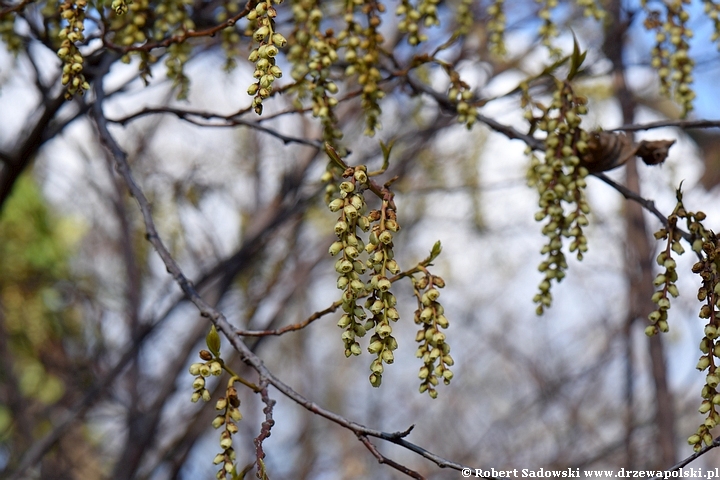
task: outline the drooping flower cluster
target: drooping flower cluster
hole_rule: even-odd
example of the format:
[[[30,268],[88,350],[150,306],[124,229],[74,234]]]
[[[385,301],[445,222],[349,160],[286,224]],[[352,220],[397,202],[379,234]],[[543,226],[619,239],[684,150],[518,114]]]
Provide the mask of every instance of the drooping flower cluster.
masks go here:
[[[232,436],[238,432],[237,423],[243,418],[239,409],[240,401],[235,384],[241,382],[256,389],[257,388],[241,379],[225,366],[220,354],[221,339],[214,324],[206,336],[206,344],[209,350],[200,350],[199,355],[203,362],[192,364],[189,369],[191,374],[196,376],[193,385],[194,392],[191,401],[196,402],[202,398],[205,402],[210,401],[211,395],[206,386],[205,378],[211,376],[220,376],[224,369],[231,373],[231,377],[228,381],[224,395],[215,402],[215,410],[221,412],[212,420],[212,426],[216,429],[224,427],[220,437],[220,447],[222,451],[215,456],[213,463],[221,466],[216,475],[217,480],[226,479],[229,474],[233,479],[237,473],[235,464],[236,456],[233,446]]]
[[[340,197],[329,203],[330,211],[341,212],[334,229],[339,240],[332,244],[329,251],[332,256],[340,255],[334,266],[338,276],[337,287],[342,290],[342,308],[344,312],[337,325],[345,330],[342,335],[346,357],[362,353],[357,338],[365,335],[367,328],[362,322],[367,318],[367,314],[357,302],[359,298],[365,295],[366,286],[361,277],[367,268],[358,257],[366,247],[359,233],[370,229],[370,221],[365,215],[367,207],[363,194],[367,186],[368,177],[364,165],[347,169],[343,176],[348,179],[340,183]]]
[[[695,94],[692,89],[694,61],[689,54],[689,41],[694,34],[687,24],[690,18],[689,14],[685,7],[689,0],[674,0],[670,2],[663,2],[661,10],[653,10],[648,7],[647,2],[643,2],[647,15],[644,24],[646,29],[655,31],[655,46],[651,52],[652,56],[651,65],[659,73],[661,91],[665,96],[670,96],[682,106],[684,115],[691,111]]]
[[[83,66],[84,60],[76,44],[84,42],[84,30],[85,10],[87,6],[87,0],[65,0],[60,6],[61,16],[67,23],[60,31],[58,36],[61,41],[61,45],[57,53],[63,63],[61,83],[67,88],[65,96],[69,101],[76,93],[82,94],[90,88],[83,73]]]
[[[213,463],[217,465],[223,464],[216,474],[217,480],[225,479],[227,475],[234,475],[236,455],[233,446],[232,435],[238,433],[238,428],[237,423],[242,419],[242,415],[239,410],[240,402],[237,391],[234,385],[238,378],[233,376],[229,379],[224,396],[218,399],[215,406],[216,410],[221,412],[215,418],[212,423],[215,429],[225,426],[220,437],[220,446],[222,451],[215,456]]]
[[[330,246],[329,253],[338,257],[334,268],[339,275],[337,285],[343,292],[341,297],[343,313],[337,325],[344,330],[342,335],[346,356],[359,355],[362,351],[357,339],[372,331],[367,350],[375,356],[370,365],[370,383],[377,388],[381,385],[385,364],[392,364],[398,343],[393,334],[393,325],[400,317],[397,307],[397,299],[390,290],[394,281],[417,271],[424,272],[425,280],[413,281],[418,300],[425,307],[416,314],[416,322],[423,324],[423,341],[417,355],[423,359],[424,370],[420,369],[423,386],[421,392],[428,391],[434,399],[437,395],[434,388],[441,376],[447,384],[452,376],[448,368],[452,363],[445,337],[439,330],[448,326],[441,304],[437,303],[438,289],[445,285],[440,277],[430,275],[425,268],[441,251],[439,242],[434,246],[430,256],[409,272],[403,273],[394,257],[394,235],[400,230],[394,200],[388,184],[381,187],[371,181],[369,177],[383,172],[386,168],[391,147],[381,144],[385,157],[383,168],[377,172],[368,172],[365,166],[347,167],[332,148],[326,145],[326,150],[336,165],[342,165],[345,169],[342,176],[345,180],[339,184],[339,197],[329,201],[329,209],[340,214],[335,225],[335,232],[339,239]],[[369,191],[380,199],[380,207],[368,212],[364,194]],[[368,256],[364,264],[359,258],[364,252]],[[362,276],[369,271],[369,280],[365,281]],[[362,235],[367,232],[367,240],[363,242]],[[366,298],[363,305],[358,304],[361,298]]]
[[[575,94],[569,82],[554,79],[556,87],[549,107],[534,101],[524,94],[524,106],[533,107],[540,112],[536,117],[530,108],[525,114],[532,126],[546,133],[544,155],[532,154],[528,178],[529,184],[536,187],[540,196],[539,203],[540,209],[535,216],[536,222],[547,220],[542,230],[548,241],[540,252],[547,257],[537,269],[545,275],[539,286],[539,292],[533,299],[537,306],[536,312],[541,315],[553,300],[550,291],[552,281],[560,282],[565,276],[567,264],[563,249],[563,238],[570,238],[569,251],[574,252],[580,261],[587,250],[587,241],[582,228],[588,225],[587,215],[590,211],[584,192],[586,185],[585,178],[588,174],[587,168],[581,165],[580,157],[588,151],[588,134],[580,127],[582,115],[587,112],[587,98]]]
[[[392,284],[388,278],[388,274],[397,275],[401,270],[394,259],[393,242],[393,233],[399,230],[394,204],[390,198],[384,198],[380,209],[371,211],[367,217],[373,225],[365,250],[370,255],[366,263],[371,270],[371,278],[368,286],[369,296],[365,304],[366,308],[373,314],[369,322],[374,330],[368,349],[369,352],[376,355],[376,359],[371,363],[371,370],[370,381],[373,386],[380,386],[382,379],[382,374],[384,370],[383,363],[391,364],[394,360],[393,351],[397,349],[397,342],[392,334],[393,330],[391,324],[399,320],[399,314],[396,308],[396,297],[389,291]]]
[[[361,89],[361,104],[365,117],[366,123],[365,134],[372,137],[381,126],[379,118],[381,111],[379,102],[385,96],[385,92],[380,88],[379,83],[381,76],[379,68],[381,46],[384,41],[384,37],[379,30],[381,19],[380,15],[386,10],[384,4],[373,0],[365,2],[347,2],[344,19],[347,27],[338,33],[337,38],[345,48],[345,60],[348,64],[344,73],[349,77],[356,77]]]
[[[655,238],[667,240],[666,247],[657,255],[656,263],[665,270],[658,274],[654,280],[654,285],[659,288],[653,295],[652,300],[657,305],[657,309],[650,313],[648,317],[652,325],[648,326],[645,330],[646,335],[651,336],[661,332],[669,331],[668,318],[668,311],[671,305],[669,296],[676,297],[680,294],[675,283],[678,277],[676,269],[677,265],[672,257],[672,253],[679,255],[685,253],[681,243],[682,237],[677,225],[678,220],[687,216],[683,206],[681,192],[677,190],[678,202],[673,212],[668,218],[668,225],[655,233]]]
[[[445,287],[445,282],[438,276],[432,275],[423,268],[423,276],[419,279],[413,278],[413,289],[418,302],[418,306],[414,318],[415,323],[421,326],[416,335],[416,341],[420,343],[415,355],[423,360],[423,364],[418,375],[421,381],[419,390],[422,394],[427,391],[432,398],[437,398],[436,387],[441,379],[447,386],[453,377],[453,373],[449,368],[455,363],[450,353],[450,347],[446,342],[446,335],[441,331],[449,327],[449,323],[444,314],[444,309],[438,300],[440,294],[437,289]]]
[[[421,31],[423,27],[440,26],[437,7],[439,0],[420,0],[416,6],[409,0],[402,0],[396,9],[396,13],[401,19],[398,23],[398,30],[408,35],[407,39],[409,44],[414,46],[428,39],[427,35]]]
[[[254,97],[252,104],[254,111],[259,115],[263,113],[263,100],[269,97],[272,91],[272,85],[275,79],[282,77],[282,72],[275,59],[280,49],[285,46],[287,42],[283,35],[275,31],[275,23],[274,19],[278,13],[272,4],[279,4],[283,0],[265,0],[258,3],[255,9],[248,14],[247,19],[255,24],[253,35],[253,40],[260,45],[249,54],[249,61],[255,64],[255,70],[253,75],[257,82],[249,86],[247,93]]]

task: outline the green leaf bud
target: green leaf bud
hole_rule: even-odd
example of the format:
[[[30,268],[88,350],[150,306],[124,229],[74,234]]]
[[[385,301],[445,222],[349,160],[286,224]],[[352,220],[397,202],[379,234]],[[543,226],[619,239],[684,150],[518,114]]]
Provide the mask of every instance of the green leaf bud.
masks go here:
[[[210,330],[206,336],[206,343],[209,349],[215,356],[219,356],[220,352],[221,342],[220,337],[214,325],[212,325]]]
[[[257,42],[262,42],[265,38],[270,32],[270,30],[268,26],[262,26],[255,31],[253,35],[253,39]],[[260,3],[258,7],[265,4]]]
[[[387,292],[390,288],[392,284],[391,283],[387,278],[383,277],[377,281],[377,289],[381,291],[382,292]]]
[[[712,407],[712,405],[710,401],[706,400],[704,400],[698,410],[701,414],[704,414],[708,412]]]
[[[222,372],[222,366],[220,362],[216,361],[212,361],[209,365],[211,375],[215,376],[219,376]]]
[[[342,328],[346,328],[351,322],[351,318],[348,314],[343,314],[337,324],[338,327]]]
[[[381,338],[385,338],[386,337],[392,333],[392,327],[388,324],[384,322],[382,322],[375,329],[377,333]]]
[[[384,345],[382,341],[380,340],[375,340],[369,344],[368,349],[369,353],[374,354],[376,354],[381,351]]]
[[[416,334],[415,342],[420,342],[424,340],[425,338],[425,330],[421,329]],[[416,357],[421,357],[424,351],[424,347],[420,346],[416,352]]]
[[[382,361],[383,361],[388,364],[392,364],[394,361],[394,356],[393,352],[389,349],[385,349],[382,353],[381,355]]]
[[[336,241],[330,246],[329,250],[330,256],[334,256],[343,250],[343,246],[342,242],[338,241]]]
[[[349,199],[351,204],[356,210],[361,211],[365,206],[364,198],[360,195],[351,195],[353,196]],[[365,172],[360,172],[363,173]]]
[[[212,422],[212,426],[216,429],[225,424],[225,419],[224,415],[217,415]]]
[[[340,236],[340,235],[348,230],[348,225],[345,221],[339,220],[336,224],[334,228],[336,235]]]
[[[653,283],[656,287],[657,286],[664,284],[666,281],[666,276],[662,274],[658,274],[654,280]]]
[[[357,248],[352,246],[346,246],[344,250],[345,254],[352,259],[354,259],[358,257],[360,252],[359,252]]]
[[[284,47],[287,43],[287,41],[284,36],[279,33],[274,33],[271,38],[272,43],[277,46],[281,48]]]
[[[229,433],[234,434],[238,432],[238,428],[236,424],[234,422],[228,421],[226,427],[226,429]]]
[[[195,376],[199,375],[200,371],[200,367],[204,364],[198,363],[193,363],[189,368],[189,370],[190,374]]]
[[[194,390],[199,390],[205,387],[205,379],[201,376],[195,378],[192,385]]]
[[[706,383],[710,388],[714,388],[718,386],[719,383],[720,385],[720,378],[719,376],[713,373],[712,374],[708,374],[706,377]]]
[[[228,432],[223,432],[223,435],[221,435],[220,445],[223,450],[231,449],[232,445],[232,439]]]
[[[385,221],[385,228],[393,232],[397,232],[400,228],[398,224],[395,220],[389,219]]]
[[[400,268],[396,261],[394,260],[389,260],[385,265],[388,270],[389,271],[394,275],[399,273],[400,272]]]
[[[340,259],[338,263],[337,262],[335,267],[337,272],[340,273],[348,273],[352,271],[353,269],[353,264],[351,261],[344,259]]]
[[[678,242],[673,242],[672,247],[671,247],[674,252],[680,255],[682,255],[684,252],[685,251],[682,245]]]
[[[384,371],[384,367],[382,363],[379,359],[375,359],[371,364],[370,368],[373,373],[378,374],[382,374]]]
[[[344,206],[343,211],[346,217],[352,220],[358,217],[358,213],[357,209],[353,206],[354,205],[349,204]]]
[[[377,315],[383,310],[384,306],[383,302],[380,300],[375,300],[369,308],[369,309],[373,315]]]
[[[362,281],[358,279],[355,279],[350,282],[350,287],[352,291],[358,294],[362,293],[365,289],[365,285]]]
[[[391,243],[393,239],[392,233],[390,231],[386,230],[379,235],[378,240],[384,244],[387,245]]]
[[[706,356],[702,356],[699,360],[695,368],[701,371],[702,371],[709,367],[710,363],[710,359]]]
[[[365,171],[356,169],[354,173],[354,179],[358,182],[362,184],[368,183],[367,182],[368,178],[366,173]]]
[[[717,338],[718,334],[716,327],[712,325],[707,325],[704,330],[705,336],[711,340]]]

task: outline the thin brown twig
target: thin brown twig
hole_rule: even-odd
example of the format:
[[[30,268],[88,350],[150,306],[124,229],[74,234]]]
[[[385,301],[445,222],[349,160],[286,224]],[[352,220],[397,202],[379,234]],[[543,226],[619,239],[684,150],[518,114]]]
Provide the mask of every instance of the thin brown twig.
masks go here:
[[[15,5],[10,6],[1,10],[0,11],[0,17],[10,13],[22,10],[26,5],[33,2],[35,0],[22,0],[21,2]]]
[[[719,128],[720,128],[720,120],[663,120],[644,124],[624,125],[623,126],[608,130],[609,131],[640,131],[666,127],[675,127],[683,129]]]
[[[296,331],[306,327],[313,322],[330,313],[334,313],[342,303],[341,301],[336,301],[329,307],[314,313],[308,318],[301,322],[285,326],[280,328],[268,330],[248,330],[236,329],[235,334],[242,336],[257,337],[279,335],[292,331]]]
[[[259,392],[263,402],[266,406],[262,409],[266,419],[261,423],[261,430],[258,436],[253,440],[256,448],[256,459],[259,478],[267,478],[267,474],[265,468],[264,459],[266,454],[263,449],[263,441],[271,436],[271,430],[275,423],[273,416],[273,408],[277,401],[270,398],[267,388],[268,384],[268,380],[262,377],[259,386]]]
[[[380,453],[375,445],[371,443],[367,436],[363,435],[358,435],[358,438],[374,456],[380,464],[385,464],[413,478],[420,480],[425,480],[425,477],[413,470],[386,457]]]
[[[138,112],[116,120],[108,119],[109,122],[116,123],[124,125],[130,121],[147,115],[160,114],[171,114],[180,119],[201,127],[215,127],[226,128],[236,126],[245,126],[270,135],[279,139],[285,144],[295,143],[305,145],[319,149],[322,145],[321,141],[317,140],[310,140],[303,138],[286,135],[268,127],[263,126],[256,122],[245,120],[237,117],[237,113],[230,116],[224,116],[208,112],[196,111],[191,111],[170,107],[157,107],[155,108],[146,108]],[[226,123],[218,124],[212,124],[199,122],[191,117],[198,117],[209,120],[214,119],[223,121]]]
[[[700,450],[687,457],[665,471],[666,472],[671,472],[676,471],[689,464],[701,456],[705,454],[709,451],[715,448],[720,446],[720,437],[716,437],[710,445],[707,445]],[[664,478],[668,478],[665,476],[658,476],[649,480],[658,480]]]
[[[592,175],[609,185],[620,193],[625,198],[636,202],[660,220],[664,226],[668,226],[668,221],[667,216],[663,215],[655,206],[654,201],[644,198],[632,190],[625,186],[616,182],[602,172],[594,173]],[[691,234],[678,228],[677,229],[685,240],[690,241]]]

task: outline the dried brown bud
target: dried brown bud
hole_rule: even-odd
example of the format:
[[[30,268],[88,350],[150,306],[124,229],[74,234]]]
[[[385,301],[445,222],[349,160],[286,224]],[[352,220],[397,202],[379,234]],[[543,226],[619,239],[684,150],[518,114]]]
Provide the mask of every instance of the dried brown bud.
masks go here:
[[[674,144],[674,140],[641,141],[636,144],[624,133],[604,132],[590,132],[585,154],[581,158],[581,165],[586,167],[590,173],[597,173],[613,169],[622,165],[635,156],[639,156],[648,165],[656,165],[662,163],[667,157],[669,148]]]

